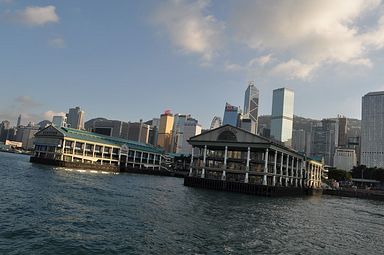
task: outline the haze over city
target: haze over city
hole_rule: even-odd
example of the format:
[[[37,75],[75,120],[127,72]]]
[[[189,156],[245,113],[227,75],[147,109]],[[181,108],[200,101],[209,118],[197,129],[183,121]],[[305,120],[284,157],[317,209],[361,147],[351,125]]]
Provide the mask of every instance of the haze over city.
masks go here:
[[[272,89],[286,86],[295,91],[295,115],[319,119],[342,114],[351,118],[361,118],[361,97],[370,91],[384,90],[382,70],[384,38],[383,3],[377,0],[345,1],[198,1],[115,1],[111,4],[104,1],[24,1],[2,0],[0,4],[0,28],[2,35],[0,46],[0,83],[3,90],[0,94],[0,119],[8,119],[15,122],[18,115],[22,113],[24,122],[48,119],[74,105],[80,105],[86,112],[86,119],[100,116],[116,119],[135,121],[154,118],[167,109],[182,113],[191,113],[207,128],[214,115],[222,116],[225,102],[242,106],[244,93],[249,80],[255,80],[255,84],[260,91],[260,114],[271,114]]]

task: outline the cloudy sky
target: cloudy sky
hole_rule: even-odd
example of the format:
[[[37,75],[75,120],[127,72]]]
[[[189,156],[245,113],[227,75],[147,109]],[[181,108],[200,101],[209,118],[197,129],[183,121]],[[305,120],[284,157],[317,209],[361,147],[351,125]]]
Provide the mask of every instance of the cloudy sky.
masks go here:
[[[79,106],[86,111],[86,120],[98,116],[129,121],[146,120],[158,116],[166,109],[170,109],[175,113],[190,113],[207,128],[214,115],[222,116],[225,102],[243,107],[244,90],[252,79],[260,91],[260,114],[270,114],[273,88],[288,87],[295,91],[295,114],[306,117],[319,118],[334,117],[339,114],[360,119],[361,97],[370,91],[384,90],[384,2],[377,0],[278,0],[273,1],[185,0],[102,1],[98,0],[34,1],[0,0],[0,120],[9,119],[14,123],[19,113],[23,114],[24,122],[42,120],[67,111],[69,107]]]

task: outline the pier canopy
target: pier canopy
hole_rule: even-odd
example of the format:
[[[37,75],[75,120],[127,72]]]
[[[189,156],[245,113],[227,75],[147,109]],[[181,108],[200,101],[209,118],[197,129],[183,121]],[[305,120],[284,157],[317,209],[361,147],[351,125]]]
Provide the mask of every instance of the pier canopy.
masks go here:
[[[270,139],[251,133],[239,128],[229,125],[225,125],[190,138],[188,142],[192,145],[192,154],[190,172],[190,176],[194,176],[202,178],[206,178],[226,180],[274,186],[301,187],[312,185],[320,186],[321,180],[321,167],[316,168],[316,174],[311,175],[311,182],[305,182],[310,176],[306,176],[309,172],[305,156],[290,148]],[[312,163],[309,169],[314,170]],[[322,165],[311,161],[313,164]]]

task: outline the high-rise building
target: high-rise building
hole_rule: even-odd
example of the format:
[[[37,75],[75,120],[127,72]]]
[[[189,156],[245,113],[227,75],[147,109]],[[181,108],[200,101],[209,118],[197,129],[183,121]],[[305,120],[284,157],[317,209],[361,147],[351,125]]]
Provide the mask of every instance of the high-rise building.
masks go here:
[[[271,138],[272,138],[283,143],[287,146],[291,146],[292,142],[293,115],[294,111],[294,93],[292,90],[285,88],[280,88],[273,91],[272,113],[271,122]]]
[[[190,115],[180,114],[175,114],[174,117],[174,122],[172,132],[172,137],[171,152],[172,152],[176,153],[178,149],[176,148],[179,146],[181,146],[183,139],[184,141],[183,135],[184,137],[184,130],[185,124],[188,118],[190,118]]]
[[[187,155],[191,154],[192,147],[188,142],[189,139],[194,136],[201,134],[202,128],[200,124],[199,124],[197,120],[189,117],[184,123],[183,131],[182,135],[178,136],[177,139],[178,137],[176,144],[176,153]]]
[[[239,116],[240,112],[239,108],[228,103],[226,103],[225,108],[223,120],[223,125],[227,125],[227,124],[237,127],[239,122]]]
[[[348,133],[347,122],[347,118],[344,116],[338,116],[338,128],[339,126],[338,135],[338,146],[342,148],[346,148],[347,147],[348,139]]]
[[[305,153],[306,151],[306,134],[305,130],[301,129],[297,130],[293,130],[292,135],[292,148],[301,153]]]
[[[84,111],[81,110],[80,107],[75,107],[77,108],[71,108],[70,107],[69,112],[67,115],[67,123],[70,128],[79,129],[84,129]]]
[[[2,121],[0,125],[0,140],[1,142],[5,142],[8,138],[9,139],[10,122],[7,120],[3,121]]]
[[[222,124],[222,119],[220,117],[216,116],[214,116],[214,118],[212,120],[211,124],[210,129],[214,129],[220,127]]]
[[[140,122],[129,122],[128,125],[128,140],[135,141],[147,144],[148,142],[149,144],[150,129],[151,129],[150,125],[145,124],[141,119]]]
[[[16,128],[17,127],[21,126],[21,114],[18,116]]]
[[[252,81],[251,81],[248,86],[248,87],[245,92],[244,107],[243,119],[250,119],[250,129],[252,130],[247,130],[254,134],[258,133],[257,132],[258,120],[259,96],[259,90],[254,86],[254,82]]]
[[[333,119],[324,119],[319,123],[313,123],[311,133],[311,157],[319,157],[324,158],[325,165],[334,166],[334,157],[335,151],[338,146],[338,124],[337,120]]]
[[[158,134],[157,145],[163,148],[166,152],[170,152],[171,151],[172,137],[172,132],[174,120],[174,117],[170,110],[166,110],[160,117],[159,131]]]
[[[362,97],[362,111],[361,134],[361,164],[370,167],[384,167],[384,91],[378,92],[371,92]]]
[[[357,165],[357,160],[356,153],[354,149],[339,148],[337,149],[336,149],[334,157],[334,167],[336,167],[338,169],[348,171],[352,170],[353,167]]]
[[[67,127],[67,117],[65,116],[53,116],[52,122],[54,126],[59,127],[59,128],[62,127]]]
[[[103,118],[95,118],[97,119],[92,119],[86,122],[84,126],[87,131],[118,138],[128,139],[128,132],[129,126],[128,128],[129,123],[118,120],[110,120]]]

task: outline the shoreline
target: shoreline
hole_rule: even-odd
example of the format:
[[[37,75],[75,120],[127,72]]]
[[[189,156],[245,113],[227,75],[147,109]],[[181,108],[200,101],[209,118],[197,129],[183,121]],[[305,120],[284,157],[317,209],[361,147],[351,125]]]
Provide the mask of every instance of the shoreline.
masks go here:
[[[358,190],[360,189],[354,190],[350,189],[344,190],[336,190],[326,189],[322,191],[324,195],[338,196],[343,197],[350,197],[364,199],[368,199],[375,200],[384,201],[384,191],[374,190],[362,190],[364,189]]]

